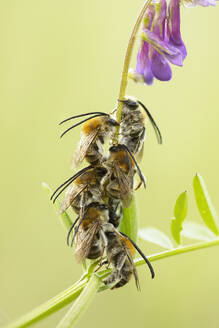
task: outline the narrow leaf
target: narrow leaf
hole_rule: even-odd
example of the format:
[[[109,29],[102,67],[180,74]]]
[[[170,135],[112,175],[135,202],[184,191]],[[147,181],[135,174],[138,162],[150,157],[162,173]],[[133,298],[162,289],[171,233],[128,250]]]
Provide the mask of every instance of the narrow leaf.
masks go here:
[[[181,223],[185,220],[187,213],[188,209],[187,192],[185,191],[180,194],[176,201],[174,209],[174,216],[177,220],[180,224]]]
[[[66,211],[61,214],[58,215],[60,215],[61,219],[61,221],[64,226],[67,230],[68,232],[73,223],[70,217]],[[48,193],[50,197],[52,195],[52,191],[48,184],[47,184],[44,182],[42,182],[42,186]],[[60,202],[57,200],[54,205],[55,205],[56,208],[59,214],[60,207]]]
[[[166,249],[172,249],[173,247],[173,245],[169,237],[160,230],[152,227],[150,227],[146,228],[140,229],[139,233],[139,237],[146,241],[156,244]]]
[[[193,185],[196,202],[201,216],[203,220],[206,225],[211,231],[217,235],[219,235],[219,223],[217,215],[215,210],[212,204],[206,187],[203,178],[198,174],[196,174],[193,181]]]
[[[205,241],[210,241],[216,239],[216,235],[209,229],[205,226],[201,224],[195,223],[197,222],[188,221],[186,222],[184,222],[183,227],[182,234],[184,237],[196,240]]]
[[[138,221],[137,208],[136,203],[134,195],[131,204],[129,208],[123,208],[123,217],[120,224],[119,228],[119,232],[120,231],[127,235],[135,242],[137,241],[138,231]]]
[[[57,328],[69,328],[74,326],[75,324],[84,313],[94,298],[98,290],[101,283],[101,281],[96,274],[93,274],[90,279],[86,286],[79,297],[77,299],[69,310],[64,317],[57,326]]]
[[[187,192],[185,191],[186,192],[182,192],[178,197],[175,204],[174,211],[174,217],[171,222],[171,232],[173,237],[177,244],[180,244],[181,242],[181,236],[180,236],[182,229],[182,224],[186,217],[188,209]]]

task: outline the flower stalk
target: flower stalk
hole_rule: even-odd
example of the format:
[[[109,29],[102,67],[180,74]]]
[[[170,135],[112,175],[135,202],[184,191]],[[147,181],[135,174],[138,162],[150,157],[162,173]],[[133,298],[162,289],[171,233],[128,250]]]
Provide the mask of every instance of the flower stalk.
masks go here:
[[[125,95],[125,94],[128,82],[128,73],[131,59],[135,42],[137,33],[138,33],[142,20],[147,9],[149,7],[152,0],[147,0],[140,11],[136,21],[133,28],[128,44],[125,56],[122,74],[120,85],[119,99],[124,101]],[[121,121],[122,111],[123,104],[120,102],[118,103],[117,112],[117,120],[118,124]],[[116,131],[115,140],[117,140],[119,131],[119,126]]]

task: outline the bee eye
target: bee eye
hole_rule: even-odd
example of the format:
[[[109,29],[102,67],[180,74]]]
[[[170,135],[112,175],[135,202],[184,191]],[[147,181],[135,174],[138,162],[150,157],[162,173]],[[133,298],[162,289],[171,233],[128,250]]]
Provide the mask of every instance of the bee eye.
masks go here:
[[[119,123],[113,119],[110,118],[108,121],[109,124],[113,126],[119,126]]]
[[[116,152],[117,150],[117,146],[113,146],[109,148],[109,151],[112,152]]]
[[[129,108],[134,110],[137,109],[139,105],[137,101],[134,101],[130,99],[129,99],[123,103],[125,103],[125,105],[127,105],[129,107],[131,107]]]
[[[107,232],[105,233],[108,238],[115,238],[116,237],[116,233],[114,232]]]

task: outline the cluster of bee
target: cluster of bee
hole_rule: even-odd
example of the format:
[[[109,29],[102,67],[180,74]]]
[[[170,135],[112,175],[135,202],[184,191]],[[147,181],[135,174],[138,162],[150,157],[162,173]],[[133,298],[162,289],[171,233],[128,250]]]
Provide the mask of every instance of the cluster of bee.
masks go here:
[[[79,263],[87,259],[100,259],[100,266],[106,264],[112,267],[112,273],[104,280],[104,284],[114,289],[125,285],[134,274],[137,289],[139,286],[138,275],[132,258],[136,249],[147,263],[153,279],[154,275],[153,268],[148,260],[131,238],[119,231],[119,225],[122,219],[123,207],[129,207],[135,189],[139,188],[142,183],[145,187],[145,179],[136,161],[142,157],[146,130],[146,118],[148,117],[152,124],[159,143],[162,143],[162,138],[156,123],[147,109],[140,101],[130,99],[122,100],[123,104],[122,116],[120,125],[113,116],[115,111],[111,114],[100,112],[94,112],[73,116],[61,122],[62,124],[82,117],[86,117],[63,132],[61,137],[74,128],[82,124],[81,138],[73,159],[73,164],[76,169],[85,159],[90,165],[82,169],[63,183],[56,189],[51,198],[54,203],[63,191],[68,189],[60,208],[61,213],[71,207],[78,216],[67,234],[67,244],[75,245],[75,256]],[[119,136],[118,143],[111,144],[106,155],[104,150],[107,140],[112,139],[117,129],[119,129]],[[134,177],[136,173],[139,177],[139,184],[134,187]],[[71,235],[72,239],[70,244]]]

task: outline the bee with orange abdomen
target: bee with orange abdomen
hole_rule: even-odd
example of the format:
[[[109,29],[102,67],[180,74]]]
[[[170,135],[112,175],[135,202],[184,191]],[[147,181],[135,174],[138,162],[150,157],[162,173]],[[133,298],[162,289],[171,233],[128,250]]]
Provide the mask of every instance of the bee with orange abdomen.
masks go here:
[[[110,228],[108,224],[108,229],[105,229],[105,235],[107,239],[107,245],[106,250],[107,260],[109,264],[113,266],[112,273],[103,281],[105,285],[112,285],[111,289],[113,289],[121,287],[128,283],[133,274],[134,276],[137,289],[140,289],[137,271],[134,265],[133,258],[134,253],[136,248],[140,254],[143,258],[147,264],[151,272],[152,278],[154,278],[154,272],[153,268],[148,260],[142,252],[134,242],[127,236],[118,232],[115,228]]]
[[[75,230],[74,236],[72,240],[72,245],[75,239],[75,256],[78,262],[82,262],[86,259],[96,259],[103,256],[105,248],[107,247],[107,239],[105,235],[104,229],[104,225],[108,224],[109,218],[109,210],[107,205],[102,203],[95,202],[91,203],[85,208],[84,213],[77,226]],[[72,227],[68,234],[67,242],[69,241],[69,237],[72,230]]]
[[[71,206],[78,215],[87,205],[93,202],[97,202],[102,201],[103,195],[103,191],[100,187],[100,183],[102,179],[107,172],[106,168],[99,166],[94,167],[88,166],[77,173],[58,187],[50,198],[55,202],[58,196],[68,187],[69,187],[60,208],[60,213],[64,212]],[[69,186],[72,184],[70,188]]]
[[[152,116],[144,104],[139,101],[131,99],[125,100],[120,100],[123,104],[122,116],[120,126],[120,137],[119,142],[127,146],[132,153],[137,157],[135,158],[141,159],[143,152],[143,146],[145,138],[146,132],[146,118],[148,117],[153,127],[159,144],[163,143],[162,142],[162,137],[159,129],[157,125]]]
[[[81,136],[79,144],[74,156],[73,161],[74,166],[77,167],[81,164],[84,158],[92,165],[96,165],[102,161],[103,155],[103,145],[106,139],[112,137],[118,124],[109,114],[101,112],[92,112],[71,117],[61,122],[60,125],[70,120],[84,116],[91,115],[89,117],[76,124],[75,124],[62,133],[61,137],[69,131],[78,125],[83,124],[82,127]]]
[[[145,180],[135,159],[133,155],[125,145],[120,144],[110,147],[109,152],[109,156],[103,164],[107,169],[108,171],[104,177],[101,182],[108,197],[117,199],[121,200],[124,206],[127,207],[129,206],[132,199],[133,192],[134,186],[134,175],[136,171],[137,171],[142,183],[143,183],[145,187]]]

